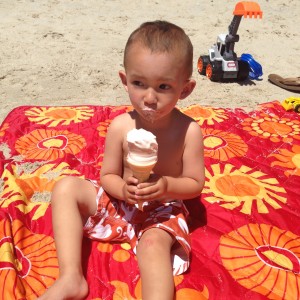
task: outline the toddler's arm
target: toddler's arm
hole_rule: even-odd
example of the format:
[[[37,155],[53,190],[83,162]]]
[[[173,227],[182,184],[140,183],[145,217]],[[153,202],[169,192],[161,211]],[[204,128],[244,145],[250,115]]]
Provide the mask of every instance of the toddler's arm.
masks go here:
[[[123,145],[124,137],[128,130],[124,125],[129,122],[126,119],[126,114],[116,117],[111,123],[106,136],[106,141],[105,146],[104,157],[102,166],[101,171],[100,181],[102,186],[106,192],[115,198],[120,200],[124,200],[130,203],[134,203],[134,198],[136,187],[138,181],[134,177],[128,178],[126,182],[123,178],[123,155],[124,157],[123,149]]]
[[[200,127],[196,122],[192,122],[187,130],[183,154],[183,169],[181,177],[162,176],[155,179],[155,176],[151,182],[142,183],[137,185],[138,189],[136,191],[136,199],[144,201],[149,201],[157,199],[190,199],[199,195],[202,191],[205,179],[204,172],[203,138]]]

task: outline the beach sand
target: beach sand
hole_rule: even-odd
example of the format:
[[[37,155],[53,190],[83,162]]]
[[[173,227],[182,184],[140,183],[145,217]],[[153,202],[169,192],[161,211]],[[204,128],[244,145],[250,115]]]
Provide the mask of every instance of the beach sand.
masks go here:
[[[194,46],[194,70],[193,77],[198,83],[192,95],[187,99],[180,101],[179,106],[184,107],[194,103],[217,107],[254,109],[257,104],[299,95],[271,84],[268,80],[268,74],[275,73],[287,78],[300,76],[300,37],[299,31],[300,0],[291,0],[259,1],[263,15],[263,19],[243,18],[238,31],[240,38],[234,49],[239,57],[243,53],[250,53],[263,67],[263,77],[259,80],[248,80],[242,83],[218,83],[212,82],[197,72],[197,61],[199,56],[208,53],[208,49],[216,40],[218,34],[228,32],[228,27],[232,19],[232,13],[237,1],[211,0],[185,1],[169,0],[143,1],[132,0],[128,1],[114,0],[109,1],[89,0],[85,1],[59,0],[2,0],[0,4],[0,104],[0,122],[15,107],[23,105],[116,105],[129,104],[128,97],[118,77],[118,71],[122,69],[123,49],[129,34],[144,21],[161,19],[170,21],[182,27],[190,37]]]

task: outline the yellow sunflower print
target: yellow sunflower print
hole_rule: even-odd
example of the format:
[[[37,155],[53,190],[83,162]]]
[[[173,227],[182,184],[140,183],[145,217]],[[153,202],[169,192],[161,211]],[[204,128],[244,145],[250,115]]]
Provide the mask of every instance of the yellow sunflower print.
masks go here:
[[[271,163],[271,166],[280,166],[284,168],[282,169],[288,169],[283,173],[288,177],[292,175],[299,176],[300,176],[300,146],[298,145],[293,145],[291,151],[290,151],[286,149],[280,149],[279,148],[278,153],[271,154],[270,157],[275,157],[277,160]]]
[[[75,170],[71,170],[69,165],[63,162],[59,164],[35,164],[31,171],[29,165],[24,163],[24,170],[22,170],[22,165],[16,166],[12,165],[12,171],[5,169],[1,177],[2,185],[2,189],[0,192],[0,207],[4,208],[8,207],[11,203],[16,202],[16,208],[26,214],[34,210],[32,221],[44,216],[50,202],[51,192],[55,183],[64,176],[71,175],[79,176],[79,173]]]
[[[203,192],[204,193],[208,194],[205,200],[211,203],[220,203],[220,206],[229,209],[234,209],[240,206],[240,211],[245,214],[251,214],[253,202],[256,202],[258,211],[260,213],[269,213],[268,205],[276,209],[281,208],[281,204],[286,203],[286,192],[284,188],[279,185],[278,181],[274,178],[267,176],[263,173],[245,166],[241,166],[239,169],[230,164],[225,164],[223,168],[218,164],[214,164],[206,169],[206,180]]]
[[[250,135],[259,137],[263,139],[269,139],[273,142],[278,142],[282,141],[287,142],[292,142],[294,138],[300,140],[300,122],[297,120],[292,120],[288,118],[281,117],[271,114],[269,115],[261,112],[258,116],[251,118],[246,118],[242,124],[244,130],[248,131]]]
[[[237,157],[241,157],[245,155],[248,150],[248,146],[241,138],[241,137],[235,134],[219,130],[208,128],[201,129],[203,133],[204,153],[205,157],[208,157],[223,161],[229,160],[230,158]]]
[[[68,125],[72,123],[79,123],[83,121],[88,120],[94,115],[94,111],[91,107],[85,106],[73,107],[69,107],[34,107],[26,111],[25,110],[25,114],[31,122],[47,125],[49,127],[54,127],[60,125]]]
[[[197,121],[199,125],[203,125],[205,122],[209,125],[213,125],[216,123],[220,123],[228,119],[229,118],[224,109],[213,108],[209,107],[202,107],[198,105],[192,105],[186,108],[182,108],[181,111],[192,118],[196,121]]]

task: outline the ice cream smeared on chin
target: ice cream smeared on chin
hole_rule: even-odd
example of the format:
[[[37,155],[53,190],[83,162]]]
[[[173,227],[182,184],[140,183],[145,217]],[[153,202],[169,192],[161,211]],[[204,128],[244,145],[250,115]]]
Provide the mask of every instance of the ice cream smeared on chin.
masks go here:
[[[151,123],[155,123],[154,122],[157,116],[157,111],[152,109],[143,109],[142,112],[145,119]]]
[[[158,146],[155,135],[150,132],[143,129],[131,129],[127,134],[128,150],[127,161],[128,165],[132,171],[134,177],[138,179],[139,183],[147,181],[149,178],[152,170],[157,162],[157,158]],[[143,206],[147,205],[147,202],[139,202],[136,206],[141,210],[143,210]]]

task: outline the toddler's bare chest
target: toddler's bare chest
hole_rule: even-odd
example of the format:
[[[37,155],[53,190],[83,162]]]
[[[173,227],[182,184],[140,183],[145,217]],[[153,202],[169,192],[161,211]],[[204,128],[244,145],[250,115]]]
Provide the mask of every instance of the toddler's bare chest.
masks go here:
[[[158,161],[155,170],[158,173],[166,175],[175,176],[180,176],[182,172],[182,159],[184,146],[182,141],[178,140],[171,139],[158,143]]]

